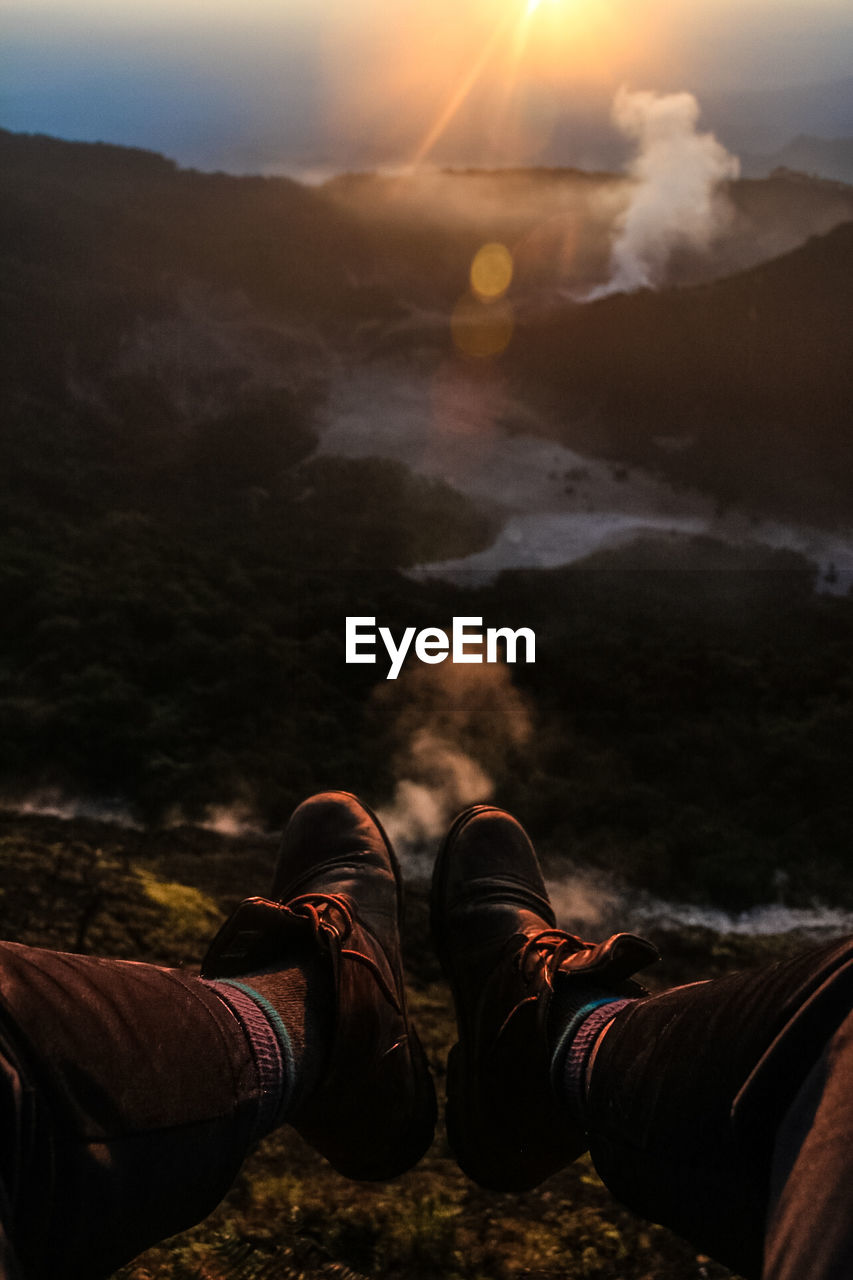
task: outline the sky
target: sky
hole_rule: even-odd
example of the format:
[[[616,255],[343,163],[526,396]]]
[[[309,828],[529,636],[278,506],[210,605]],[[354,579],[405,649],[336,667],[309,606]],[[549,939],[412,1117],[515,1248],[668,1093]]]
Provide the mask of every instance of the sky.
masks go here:
[[[754,146],[783,144],[788,125],[830,135],[853,130],[849,88],[853,54],[853,5],[844,0],[471,0],[253,0],[0,0],[0,125],[16,130],[150,147],[201,168],[224,168],[234,172],[282,172],[427,163],[580,163],[608,157],[607,106],[620,84],[663,92],[688,89],[723,120],[730,96],[849,79],[843,102],[813,94],[806,108],[769,107],[763,135],[755,112]],[[749,106],[740,106],[745,128]]]

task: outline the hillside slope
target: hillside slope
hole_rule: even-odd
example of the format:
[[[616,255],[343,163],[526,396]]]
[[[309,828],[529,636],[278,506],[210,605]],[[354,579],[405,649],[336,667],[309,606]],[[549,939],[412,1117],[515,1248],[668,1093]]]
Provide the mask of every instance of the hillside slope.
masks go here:
[[[518,333],[509,359],[518,383],[563,416],[565,438],[628,461],[660,469],[670,477],[716,493],[721,502],[819,524],[853,520],[853,431],[849,410],[853,394],[853,295],[849,286],[853,264],[853,223],[847,223],[782,257],[727,279],[691,288],[613,296],[534,321]]]

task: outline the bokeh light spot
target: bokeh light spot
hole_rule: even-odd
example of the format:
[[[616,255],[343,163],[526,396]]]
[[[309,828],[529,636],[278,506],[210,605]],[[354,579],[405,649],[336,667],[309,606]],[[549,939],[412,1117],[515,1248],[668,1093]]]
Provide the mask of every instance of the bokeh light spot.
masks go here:
[[[451,332],[455,346],[463,355],[480,359],[486,359],[500,355],[509,344],[514,328],[513,308],[507,300],[503,299],[488,303],[470,294],[465,294],[458,302],[451,316]]]
[[[485,302],[500,298],[508,290],[513,274],[513,260],[510,252],[505,245],[496,242],[487,244],[479,249],[473,260],[470,271],[471,286],[476,296]]]

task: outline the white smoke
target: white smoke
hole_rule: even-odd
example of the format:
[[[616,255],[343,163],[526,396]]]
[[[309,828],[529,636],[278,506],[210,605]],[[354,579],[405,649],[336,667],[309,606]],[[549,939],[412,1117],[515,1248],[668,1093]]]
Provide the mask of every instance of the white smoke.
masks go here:
[[[622,86],[613,103],[613,121],[638,148],[628,172],[635,183],[612,249],[610,280],[588,295],[588,299],[660,285],[671,255],[678,247],[704,251],[727,225],[731,211],[721,192],[722,184],[739,176],[740,164],[712,134],[696,131],[701,108],[691,93],[659,95],[648,91],[631,91]]]
[[[418,732],[409,745],[407,773],[411,775],[398,779],[391,804],[379,811],[379,816],[389,837],[405,862],[409,873],[426,877],[430,874],[436,843],[443,836],[455,815],[469,805],[490,800],[494,789],[494,783],[477,762],[428,729]]]
[[[636,889],[617,884],[593,870],[574,868],[568,875],[548,879],[548,893],[560,927],[589,938],[600,938],[619,930],[635,931],[641,934],[650,929],[698,929],[724,936],[764,937],[791,934],[814,940],[850,934],[853,930],[853,912],[816,902],[808,907],[790,907],[778,902],[768,902],[735,913],[717,907],[664,900]]]
[[[22,816],[53,817],[63,821],[86,820],[110,824],[136,830],[143,830],[142,826],[118,800],[103,800],[77,796],[73,797],[56,788],[44,788],[24,795],[10,795],[0,796],[0,808]]]
[[[728,912],[717,908],[650,900],[636,907],[630,926],[640,929],[650,924],[672,928],[695,928],[706,929],[723,935],[730,934],[745,936],[769,936],[791,933],[817,938],[822,936],[847,935],[853,932],[853,913],[840,908],[816,904],[807,908],[788,907],[778,903],[762,904],[737,913]]]
[[[201,828],[229,837],[262,836],[266,834],[258,816],[248,804],[239,803],[231,805],[218,805],[209,807],[206,811],[204,820],[197,824]]]
[[[603,936],[614,929],[625,928],[619,921],[624,920],[627,904],[627,895],[621,890],[608,883],[594,871],[586,871],[576,868],[569,874],[558,879],[547,878],[548,893],[559,927],[590,937]]]
[[[391,801],[378,814],[402,861],[407,874],[415,878],[429,878],[438,843],[457,814],[470,805],[490,800],[513,752],[524,747],[533,729],[525,700],[513,685],[509,668],[502,664],[461,666],[447,663],[436,666],[418,666],[405,671],[399,681],[380,687],[374,697],[383,721],[391,726],[396,745],[393,755],[395,786]]]

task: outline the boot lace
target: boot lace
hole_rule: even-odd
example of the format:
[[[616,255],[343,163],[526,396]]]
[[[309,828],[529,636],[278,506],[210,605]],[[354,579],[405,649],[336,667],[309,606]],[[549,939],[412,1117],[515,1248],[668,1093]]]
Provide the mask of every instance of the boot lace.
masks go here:
[[[516,964],[524,979],[530,984],[542,981],[553,990],[554,979],[564,961],[577,952],[590,949],[590,945],[578,937],[556,929],[546,929],[530,937],[517,955]]]
[[[326,939],[340,944],[340,955],[366,967],[373,975],[386,999],[399,1014],[403,1011],[397,994],[373,956],[354,948],[348,948],[343,945],[352,935],[355,925],[356,911],[354,903],[344,895],[334,894],[306,893],[290,900],[286,907],[295,914],[306,916],[311,919],[318,937],[325,935]],[[365,932],[370,932],[363,922],[359,921]]]
[[[295,914],[306,916],[311,919],[318,934],[325,933],[333,936],[343,942],[349,938],[354,926],[354,905],[345,895],[313,893],[307,893],[291,899],[286,905],[288,909]]]

